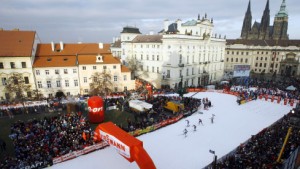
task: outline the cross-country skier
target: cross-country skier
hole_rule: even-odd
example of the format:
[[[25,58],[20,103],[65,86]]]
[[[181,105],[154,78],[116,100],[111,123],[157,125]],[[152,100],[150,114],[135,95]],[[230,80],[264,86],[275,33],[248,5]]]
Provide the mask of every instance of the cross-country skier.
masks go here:
[[[202,124],[203,126],[202,119],[199,118],[198,125]]]
[[[194,131],[196,131],[196,125],[193,125]]]
[[[186,137],[188,132],[189,131],[185,128],[183,132],[183,133],[185,136]]]
[[[211,120],[212,125],[214,121],[214,116],[213,116],[210,118]]]
[[[191,126],[189,124],[189,120],[186,120],[187,124],[187,127]]]

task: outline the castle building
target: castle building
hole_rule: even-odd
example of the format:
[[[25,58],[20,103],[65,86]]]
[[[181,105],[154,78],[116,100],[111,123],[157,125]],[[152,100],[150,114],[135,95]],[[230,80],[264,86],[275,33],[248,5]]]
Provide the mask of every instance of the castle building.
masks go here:
[[[249,1],[248,6],[245,15],[242,28],[241,35],[241,39],[258,40],[256,39],[265,40],[285,40],[289,39],[287,32],[288,28],[288,13],[287,13],[285,0],[283,0],[279,11],[275,16],[273,25],[270,25],[270,17],[269,0],[267,0],[267,2],[260,23],[256,21],[252,24],[251,4],[250,0]]]
[[[111,46],[112,54],[120,55],[121,59],[125,62],[133,58],[141,65],[135,75],[151,83],[157,88],[166,87],[175,88],[189,86],[196,86],[205,85],[220,80],[223,74],[224,59],[225,51],[225,37],[222,37],[213,32],[213,19],[208,19],[206,13],[202,18],[198,15],[197,19],[194,19],[184,22],[179,19],[171,24],[168,19],[164,21],[163,29],[157,34],[151,33],[144,35],[139,32],[138,28],[132,27],[124,27],[120,37]]]

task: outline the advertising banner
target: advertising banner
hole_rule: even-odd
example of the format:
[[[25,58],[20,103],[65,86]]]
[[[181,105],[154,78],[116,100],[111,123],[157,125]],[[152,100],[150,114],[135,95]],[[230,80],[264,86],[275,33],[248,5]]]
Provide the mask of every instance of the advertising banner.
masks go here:
[[[250,73],[250,65],[234,65],[234,68],[233,77],[249,77]]]

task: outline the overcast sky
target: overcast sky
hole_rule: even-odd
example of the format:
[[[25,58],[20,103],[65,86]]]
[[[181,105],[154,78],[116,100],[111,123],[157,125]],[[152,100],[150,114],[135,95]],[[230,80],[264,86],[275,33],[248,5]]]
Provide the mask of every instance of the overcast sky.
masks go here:
[[[142,34],[147,34],[151,31],[156,33],[163,29],[163,23],[166,18],[172,22],[180,18],[184,22],[192,19],[196,19],[199,13],[201,18],[207,13],[208,18],[213,18],[215,27],[214,32],[223,36],[226,35],[228,39],[239,38],[243,20],[248,4],[248,0],[185,0],[181,1],[167,0],[1,0],[0,11],[0,28],[7,30],[18,28],[21,30],[32,30],[37,32],[42,43],[58,42],[61,41],[69,43],[88,42],[99,43],[97,42],[111,43],[114,37],[119,37],[120,33],[125,26],[134,26],[139,28]],[[286,0],[287,8],[289,15],[289,21],[288,32],[290,39],[300,39],[300,0]],[[256,21],[260,22],[267,0],[251,0],[252,22]],[[273,25],[273,21],[275,14],[279,11],[282,0],[270,0],[270,13],[271,25]]]

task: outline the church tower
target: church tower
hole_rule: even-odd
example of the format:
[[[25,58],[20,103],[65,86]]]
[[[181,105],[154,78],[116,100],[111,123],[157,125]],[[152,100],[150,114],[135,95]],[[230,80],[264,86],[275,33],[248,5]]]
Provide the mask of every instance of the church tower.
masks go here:
[[[246,11],[243,23],[241,34],[241,38],[244,39],[248,39],[248,35],[251,30],[252,20],[251,7],[250,0],[249,1],[247,11]]]
[[[275,15],[273,27],[273,34],[272,38],[275,40],[285,40],[289,39],[288,36],[287,32],[288,28],[288,14],[286,10],[286,5],[285,0],[283,0],[283,1],[280,7],[280,11]]]
[[[259,32],[259,39],[269,39],[269,33],[270,17],[269,1],[270,0],[267,0],[267,4],[266,4],[265,8],[261,21]]]

